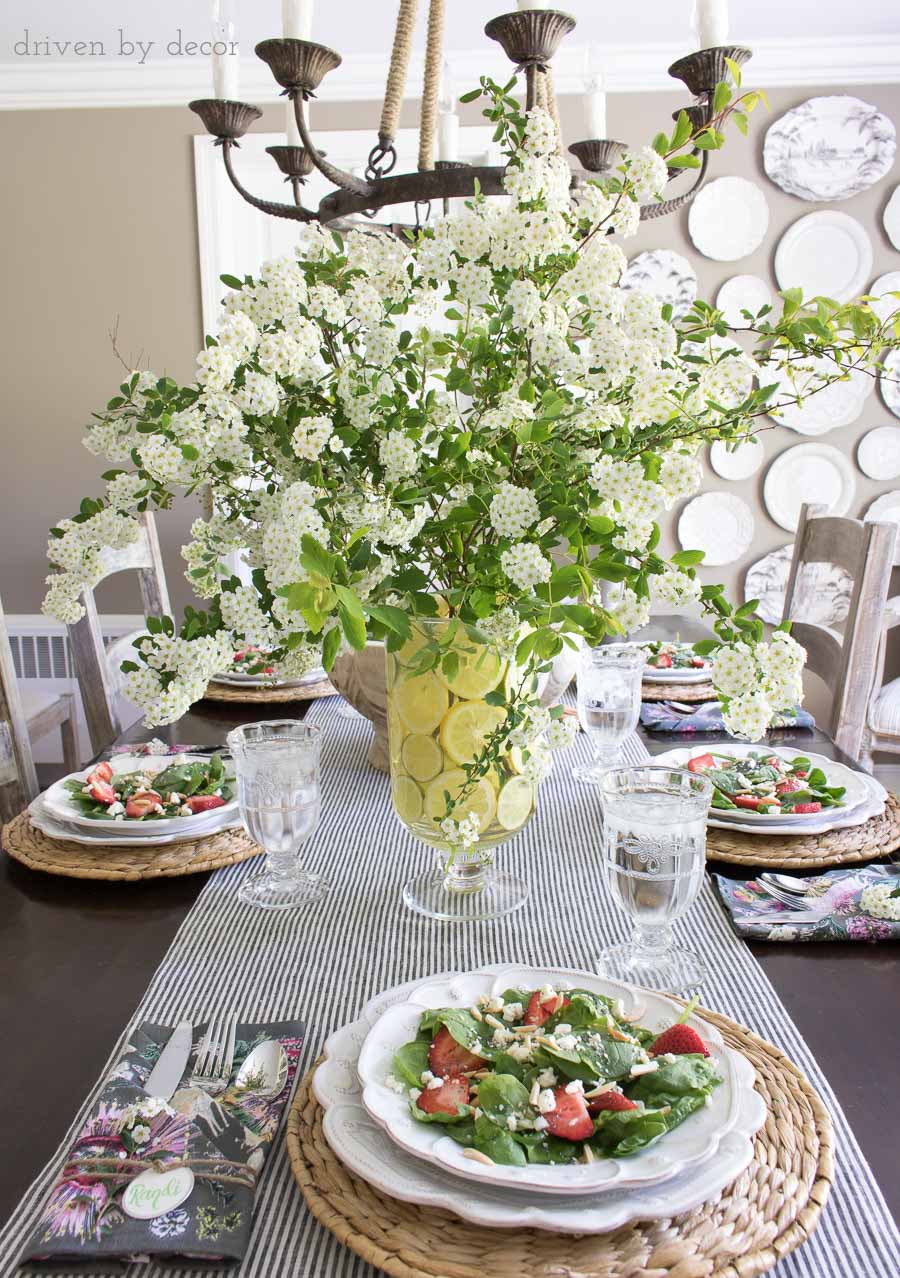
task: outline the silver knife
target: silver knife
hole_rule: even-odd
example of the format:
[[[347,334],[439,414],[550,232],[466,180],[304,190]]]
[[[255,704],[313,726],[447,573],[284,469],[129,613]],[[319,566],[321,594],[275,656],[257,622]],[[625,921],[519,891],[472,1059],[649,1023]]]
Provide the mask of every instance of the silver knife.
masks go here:
[[[191,1053],[193,1040],[193,1030],[191,1022],[181,1022],[176,1027],[162,1051],[158,1060],[144,1084],[143,1089],[147,1094],[168,1100],[178,1088]]]
[[[795,925],[819,923],[829,916],[827,912],[823,913],[808,911],[788,911],[766,914],[756,914],[746,917],[743,921],[768,925],[784,924],[790,926]]]

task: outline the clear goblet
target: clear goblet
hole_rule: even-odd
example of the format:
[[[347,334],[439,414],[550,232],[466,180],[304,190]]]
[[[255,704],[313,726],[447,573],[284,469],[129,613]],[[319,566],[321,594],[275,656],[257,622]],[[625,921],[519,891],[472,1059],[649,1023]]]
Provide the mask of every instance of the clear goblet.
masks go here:
[[[598,970],[608,978],[677,993],[699,984],[707,975],[706,965],[695,953],[673,945],[672,923],[692,906],[702,885],[705,864],[706,822],[713,786],[706,777],[684,770],[650,765],[609,770],[600,783],[603,811],[603,841],[602,862],[604,878],[616,902],[634,922],[631,941],[606,948],[598,957]]]
[[[321,805],[320,776],[321,730],[296,719],[264,721],[239,727],[228,734],[227,743],[234,759],[241,815],[246,831],[267,853],[264,872],[244,881],[238,893],[242,902],[267,909],[284,909],[317,901],[329,888],[322,876],[301,869],[298,852],[314,833],[319,821]]]
[[[579,723],[589,739],[594,758],[588,767],[576,770],[574,775],[579,781],[594,784],[617,762],[622,745],[635,728],[640,714],[642,673],[645,661],[644,649],[633,645],[611,644],[582,651],[577,676],[577,704]]]

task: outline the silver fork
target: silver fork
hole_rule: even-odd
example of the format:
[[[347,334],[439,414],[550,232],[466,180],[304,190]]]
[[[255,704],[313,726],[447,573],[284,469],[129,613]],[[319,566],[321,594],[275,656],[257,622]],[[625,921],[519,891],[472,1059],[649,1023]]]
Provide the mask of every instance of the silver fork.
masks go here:
[[[190,1084],[214,1097],[224,1091],[228,1084],[233,1066],[237,1017],[235,1013],[221,1012],[209,1022],[207,1031],[194,1063]]]

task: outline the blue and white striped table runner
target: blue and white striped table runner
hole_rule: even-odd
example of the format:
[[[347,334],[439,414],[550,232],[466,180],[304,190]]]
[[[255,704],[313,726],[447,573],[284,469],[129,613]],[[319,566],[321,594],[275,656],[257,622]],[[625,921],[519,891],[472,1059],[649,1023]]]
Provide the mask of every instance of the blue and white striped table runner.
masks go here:
[[[370,731],[360,719],[341,717],[334,697],[313,707],[309,719],[323,725],[323,819],[307,853],[309,867],[325,873],[334,890],[313,909],[274,914],[239,905],[236,889],[243,876],[259,871],[252,861],[213,874],[178,933],[133,1017],[171,1023],[201,1016],[223,1004],[236,1007],[247,1020],[299,1017],[307,1023],[306,1065],[314,1060],[329,1032],[350,1020],[370,997],[387,987],[438,971],[509,961],[588,967],[603,944],[626,937],[626,923],[604,891],[597,862],[598,800],[589,788],[571,781],[571,771],[586,755],[585,739],[556,757],[553,777],[542,787],[538,812],[528,828],[500,850],[501,863],[527,878],[533,890],[524,909],[503,921],[462,925],[439,924],[410,913],[399,900],[404,881],[427,866],[430,853],[408,836],[391,812],[388,778],[369,769],[365,761]],[[811,1079],[835,1119],[837,1182],[813,1238],[772,1271],[779,1278],[898,1278],[900,1237],[879,1189],[829,1085],[757,962],[733,932],[707,881],[696,906],[675,929],[680,943],[700,945],[714,975],[700,992],[703,1003],[736,1019],[783,1049]],[[378,1272],[354,1256],[310,1216],[292,1176],[283,1140],[267,1165],[259,1192],[250,1251],[239,1271],[240,1278],[368,1278]],[[10,1275],[64,1154],[94,1096],[78,1112],[56,1155],[32,1185],[0,1235],[0,1273]],[[191,1273],[152,1265],[130,1266],[128,1275],[154,1278]],[[642,761],[647,753],[636,736],[629,744],[629,760]],[[109,1057],[115,1059],[128,1030]]]

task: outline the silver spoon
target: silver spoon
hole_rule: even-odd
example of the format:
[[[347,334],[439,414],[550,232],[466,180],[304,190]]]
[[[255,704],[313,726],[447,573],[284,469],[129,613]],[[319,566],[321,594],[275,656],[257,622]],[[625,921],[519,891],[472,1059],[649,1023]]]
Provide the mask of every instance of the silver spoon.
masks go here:
[[[276,1040],[265,1040],[254,1048],[245,1059],[240,1068],[235,1083],[235,1089],[247,1091],[264,1098],[278,1095],[283,1089],[287,1078],[288,1066],[287,1058],[281,1044]]]

